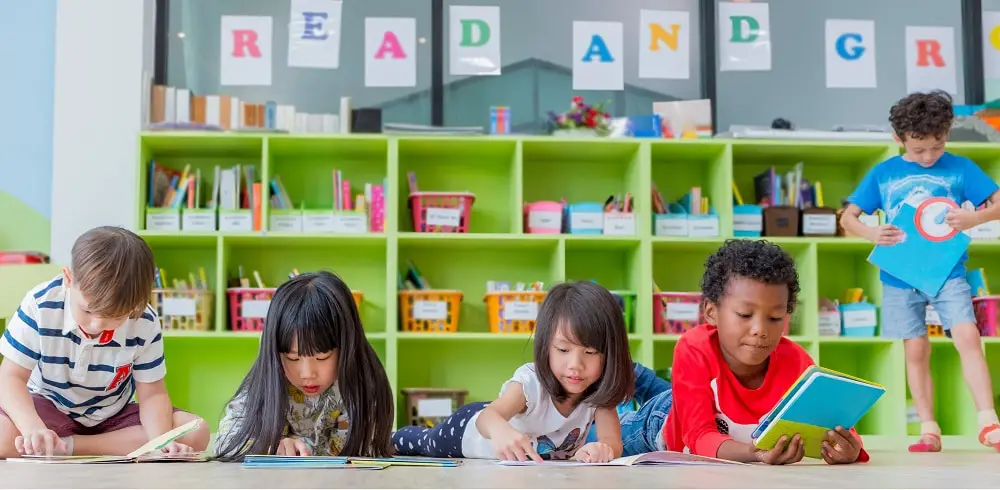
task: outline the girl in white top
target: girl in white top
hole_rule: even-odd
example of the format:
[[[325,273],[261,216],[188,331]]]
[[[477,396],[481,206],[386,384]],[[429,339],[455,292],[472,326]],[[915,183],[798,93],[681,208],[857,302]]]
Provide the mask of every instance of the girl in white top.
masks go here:
[[[615,298],[607,289],[590,282],[577,282],[557,285],[550,290],[538,313],[534,349],[534,362],[521,365],[502,387],[499,398],[491,403],[476,402],[463,406],[448,419],[432,428],[404,427],[393,434],[393,444],[398,455],[455,458],[494,458],[508,460],[574,459],[586,462],[606,462],[621,456],[622,448],[621,431],[616,406],[629,398],[634,390],[634,374],[622,311]],[[597,442],[586,443],[588,430],[597,421]]]

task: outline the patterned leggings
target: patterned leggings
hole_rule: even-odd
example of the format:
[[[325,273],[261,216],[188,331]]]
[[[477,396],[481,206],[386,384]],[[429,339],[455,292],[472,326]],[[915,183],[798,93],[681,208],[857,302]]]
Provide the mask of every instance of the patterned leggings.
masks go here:
[[[436,458],[463,458],[462,445],[463,437],[466,425],[473,416],[487,406],[490,402],[472,402],[461,407],[447,419],[431,428],[416,426],[408,426],[398,429],[392,436],[392,440],[397,456],[420,456]]]

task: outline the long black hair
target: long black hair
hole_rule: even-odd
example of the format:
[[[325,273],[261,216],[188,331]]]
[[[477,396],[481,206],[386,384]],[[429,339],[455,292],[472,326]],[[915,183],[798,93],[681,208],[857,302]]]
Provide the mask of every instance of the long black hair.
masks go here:
[[[349,287],[336,275],[322,271],[298,275],[277,288],[269,307],[257,358],[233,398],[245,396],[245,412],[232,433],[227,435],[216,453],[219,461],[241,461],[246,454],[274,454],[285,430],[289,408],[287,385],[280,356],[289,352],[295,340],[299,356],[310,356],[339,349],[337,381],[349,419],[348,433],[341,456],[384,457],[391,455],[391,435],[394,413],[393,398],[388,378],[376,353],[367,340]]]

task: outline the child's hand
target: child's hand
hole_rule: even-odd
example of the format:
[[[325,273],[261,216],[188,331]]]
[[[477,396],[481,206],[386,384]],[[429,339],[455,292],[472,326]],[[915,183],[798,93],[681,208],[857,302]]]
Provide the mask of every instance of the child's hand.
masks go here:
[[[21,436],[15,437],[15,449],[21,454],[27,455],[48,456],[66,454],[68,448],[65,442],[53,431],[47,428],[43,427],[36,430],[28,431]]]
[[[172,455],[190,453],[196,452],[190,446],[177,442],[173,442],[163,447],[160,451],[163,453]]]
[[[532,445],[529,437],[513,428],[508,425],[504,430],[500,430],[490,439],[496,456],[499,460],[508,460],[525,461],[530,459],[540,463],[542,459]]]
[[[758,461],[766,464],[777,465],[791,464],[800,461],[804,456],[804,445],[799,434],[795,434],[790,440],[787,436],[781,436],[775,445],[771,450],[758,450],[756,454]]]
[[[277,455],[284,456],[311,456],[311,450],[308,444],[301,440],[296,438],[284,438],[279,443],[277,450]]]
[[[960,231],[964,231],[980,224],[979,218],[975,212],[961,208],[949,210],[945,218],[946,223],[952,228]]]
[[[861,444],[856,437],[847,430],[839,426],[833,431],[828,431],[828,441],[823,441],[821,452],[824,460],[829,464],[847,464],[854,463],[860,455],[861,448]]]
[[[873,229],[872,228],[870,240],[877,245],[888,246],[899,242],[903,240],[905,236],[901,229],[893,225],[885,224]]]
[[[606,444],[601,442],[592,442],[583,445],[571,459],[587,463],[603,463],[608,462],[615,458],[612,448]]]

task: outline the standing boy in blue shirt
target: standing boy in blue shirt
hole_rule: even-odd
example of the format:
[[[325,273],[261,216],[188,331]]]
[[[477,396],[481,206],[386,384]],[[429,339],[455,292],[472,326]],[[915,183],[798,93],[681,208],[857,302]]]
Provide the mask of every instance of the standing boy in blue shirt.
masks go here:
[[[905,148],[905,153],[882,162],[869,171],[853,194],[848,199],[849,204],[840,220],[845,230],[882,246],[892,245],[905,238],[900,228],[887,224],[870,228],[859,221],[861,212],[870,214],[882,208],[890,223],[904,203],[916,207],[930,197],[946,197],[961,205],[966,199],[977,207],[988,200],[995,205],[978,211],[959,209],[948,212],[946,221],[952,228],[963,231],[988,221],[1000,219],[1000,187],[969,158],[953,155],[944,149],[954,117],[951,97],[947,93],[937,91],[930,93],[914,93],[900,100],[889,111],[895,139]],[[931,348],[925,323],[926,307],[930,303],[941,318],[944,329],[949,330],[961,360],[962,370],[978,411],[979,439],[982,444],[1000,449],[1000,423],[994,410],[992,386],[972,305],[972,296],[964,268],[968,255],[964,253],[937,296],[928,296],[882,270],[881,277],[883,284],[881,324],[883,336],[903,339],[909,388],[922,423],[920,441],[909,448],[910,452],[936,452],[941,450],[941,430],[934,418],[930,360]],[[913,260],[935,260],[931,257],[912,257]]]

